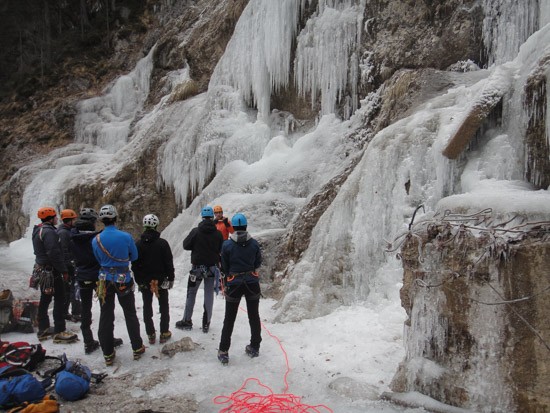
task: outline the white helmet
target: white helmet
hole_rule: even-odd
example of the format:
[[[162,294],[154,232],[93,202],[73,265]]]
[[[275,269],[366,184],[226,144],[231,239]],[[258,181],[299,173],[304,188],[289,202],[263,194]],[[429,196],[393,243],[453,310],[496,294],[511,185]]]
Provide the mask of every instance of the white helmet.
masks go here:
[[[149,215],[144,216],[143,221],[143,226],[146,227],[156,228],[159,224],[159,219],[156,215],[152,214],[147,214]]]
[[[109,219],[113,219],[117,217],[118,215],[116,209],[113,205],[108,204],[103,206],[102,206],[99,212],[99,219],[102,220],[106,218]]]

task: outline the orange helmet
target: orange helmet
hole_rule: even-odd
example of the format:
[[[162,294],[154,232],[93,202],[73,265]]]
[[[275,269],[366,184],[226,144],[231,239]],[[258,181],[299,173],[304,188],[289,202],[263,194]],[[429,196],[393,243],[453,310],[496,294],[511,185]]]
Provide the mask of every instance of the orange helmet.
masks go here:
[[[222,207],[219,205],[217,205],[213,207],[213,212],[216,213],[222,213],[223,211]]]
[[[55,209],[51,207],[42,207],[38,209],[37,215],[39,219],[43,220],[51,217],[55,217],[57,214]]]
[[[66,209],[62,210],[60,215],[62,220],[66,219],[70,219],[77,218],[77,215],[75,211],[71,209]]]

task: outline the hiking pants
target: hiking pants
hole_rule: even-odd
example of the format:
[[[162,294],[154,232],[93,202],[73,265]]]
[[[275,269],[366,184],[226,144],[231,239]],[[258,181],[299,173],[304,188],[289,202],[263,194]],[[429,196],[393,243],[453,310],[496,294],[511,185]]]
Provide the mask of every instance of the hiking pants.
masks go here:
[[[143,304],[143,318],[147,335],[153,334],[156,332],[153,320],[153,298],[154,294],[148,288],[141,289]],[[159,295],[158,300],[160,316],[160,332],[165,333],[169,331],[169,324],[170,320],[169,311],[169,294],[167,289],[158,288]]]
[[[135,297],[133,289],[133,282],[124,284],[125,288],[124,291],[120,291],[114,283],[107,281],[106,288],[105,301],[101,306],[98,336],[102,350],[104,355],[108,356],[114,353],[114,324],[115,316],[114,312],[115,306],[115,296],[118,296],[118,301],[123,310],[127,329],[133,350],[141,349],[143,342],[140,333],[140,327],[135,305]]]
[[[67,315],[71,314],[77,316],[81,316],[81,302],[76,299],[75,292],[75,268],[71,265],[67,265],[68,270],[69,280],[65,284],[65,297],[64,314]],[[71,312],[69,312],[69,307],[71,307]]]
[[[228,352],[231,344],[231,338],[241,298],[244,294],[246,301],[248,317],[251,333],[250,345],[255,349],[259,350],[261,341],[261,325],[259,313],[259,301],[261,292],[259,283],[248,284],[243,282],[243,283],[226,287],[225,293],[225,314],[219,348],[220,351]]]
[[[92,319],[92,312],[93,296],[96,285],[96,281],[79,281],[81,301],[81,324],[80,326],[83,338],[84,345],[90,344],[94,341],[93,334],[91,329]]]
[[[65,283],[61,274],[54,270],[54,294],[52,295],[41,292],[39,305],[38,308],[38,331],[40,332],[50,328],[50,320],[48,314],[48,309],[53,297],[54,303],[53,310],[54,332],[57,333],[65,331],[66,327],[64,315],[65,293]]]
[[[206,277],[204,280],[204,306],[203,325],[209,324],[212,316],[214,297],[214,291],[215,277]],[[197,278],[195,282],[188,281],[186,302],[183,320],[191,320],[192,318],[197,292],[203,279]]]

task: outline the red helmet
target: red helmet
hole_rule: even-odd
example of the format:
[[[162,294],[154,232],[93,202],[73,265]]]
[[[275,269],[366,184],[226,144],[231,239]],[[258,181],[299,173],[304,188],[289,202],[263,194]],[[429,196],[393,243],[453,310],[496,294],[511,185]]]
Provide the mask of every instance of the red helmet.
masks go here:
[[[75,211],[71,209],[66,209],[62,210],[60,215],[62,220],[67,219],[72,219],[77,218],[77,215]]]
[[[50,207],[42,207],[38,209],[37,215],[39,219],[43,220],[48,218],[57,216],[56,210],[54,208]]]
[[[223,213],[223,210],[221,206],[219,205],[217,205],[213,207],[213,212],[216,213]]]

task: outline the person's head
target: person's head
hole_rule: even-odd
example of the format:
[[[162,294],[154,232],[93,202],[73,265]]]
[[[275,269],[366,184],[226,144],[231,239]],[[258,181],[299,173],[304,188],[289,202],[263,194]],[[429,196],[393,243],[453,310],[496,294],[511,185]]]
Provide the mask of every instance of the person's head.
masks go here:
[[[206,206],[202,208],[201,213],[201,217],[204,219],[212,219],[214,216],[214,212],[211,206]]]
[[[116,208],[112,205],[109,204],[102,206],[99,212],[99,220],[106,226],[115,224],[117,219],[118,214]]]
[[[246,231],[247,227],[247,220],[245,216],[241,213],[237,213],[232,217],[231,222],[232,225],[236,232],[237,231]]]
[[[96,229],[96,221],[88,220],[80,218],[78,219],[77,219],[74,225],[77,230],[80,231],[95,231]]]
[[[62,220],[64,224],[73,226],[72,225],[77,217],[77,215],[75,211],[71,209],[65,209],[63,210],[62,210],[60,215]]]
[[[219,219],[218,220],[223,218],[223,210],[221,206],[219,205],[217,205],[213,207],[213,210],[215,219]]]
[[[143,221],[143,225],[144,229],[156,229],[160,222],[158,217],[153,214],[149,214],[144,216]]]
[[[44,223],[49,222],[47,223],[52,223],[54,226],[57,222],[57,215],[56,210],[52,207],[42,207],[38,209],[37,214],[38,218]]]
[[[82,208],[80,211],[80,217],[79,217],[81,220],[90,221],[94,223],[98,220],[98,215],[96,211],[92,208]]]

